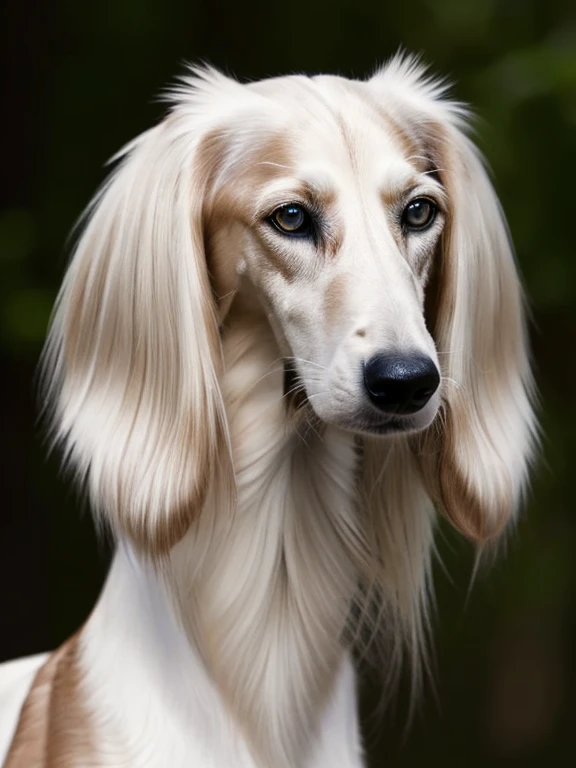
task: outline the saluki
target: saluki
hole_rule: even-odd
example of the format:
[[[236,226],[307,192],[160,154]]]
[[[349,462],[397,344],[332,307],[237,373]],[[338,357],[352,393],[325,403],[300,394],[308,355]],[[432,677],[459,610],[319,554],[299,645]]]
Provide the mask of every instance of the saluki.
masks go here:
[[[114,535],[117,550],[102,595],[83,628],[54,653],[9,663],[1,670],[2,754],[6,768],[359,768],[364,764],[352,659],[375,648],[387,690],[407,659],[417,687],[426,647],[435,516],[442,513],[468,539],[485,546],[510,526],[525,488],[535,434],[523,298],[504,217],[478,152],[467,135],[468,113],[414,58],[397,56],[365,82],[330,76],[289,76],[242,84],[209,68],[190,71],[171,92],[167,117],[127,146],[89,210],[60,292],[43,358],[43,402],[52,440],[88,496],[96,521]]]

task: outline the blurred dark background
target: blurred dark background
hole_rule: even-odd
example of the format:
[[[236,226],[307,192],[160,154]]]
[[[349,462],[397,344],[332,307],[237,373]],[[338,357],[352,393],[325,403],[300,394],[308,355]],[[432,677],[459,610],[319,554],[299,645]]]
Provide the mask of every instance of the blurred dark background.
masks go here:
[[[364,76],[401,46],[423,54],[436,72],[453,77],[456,96],[473,104],[480,118],[478,140],[494,170],[496,186],[507,213],[533,311],[532,337],[545,436],[530,501],[505,557],[479,579],[467,600],[474,553],[448,532],[440,546],[449,576],[438,569],[436,697],[429,690],[409,734],[403,733],[403,716],[389,717],[370,740],[373,766],[528,766],[574,764],[576,716],[576,500],[574,471],[576,426],[576,271],[574,182],[576,167],[576,16],[562,0],[414,0],[410,2],[321,0],[309,4],[212,0],[106,0],[78,3],[7,0],[0,17],[2,115],[0,229],[0,660],[54,647],[79,626],[95,600],[107,567],[108,551],[96,541],[89,516],[59,473],[57,457],[47,458],[35,420],[34,375],[51,308],[66,265],[66,236],[105,174],[103,163],[122,145],[164,113],[155,97],[181,70],[183,60],[206,60],[242,79],[302,71]],[[367,686],[366,710],[377,692]]]

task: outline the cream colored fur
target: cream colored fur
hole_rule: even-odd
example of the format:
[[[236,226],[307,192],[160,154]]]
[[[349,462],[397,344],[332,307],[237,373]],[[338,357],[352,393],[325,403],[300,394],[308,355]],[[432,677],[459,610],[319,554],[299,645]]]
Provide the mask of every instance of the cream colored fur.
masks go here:
[[[119,165],[93,204],[61,291],[44,359],[46,403],[56,443],[63,444],[67,463],[86,487],[98,522],[113,529],[119,548],[102,597],[77,641],[75,688],[86,723],[85,753],[59,746],[47,766],[121,765],[180,768],[358,768],[363,764],[350,655],[353,648],[379,647],[385,686],[389,689],[408,654],[416,689],[426,648],[435,509],[481,545],[495,538],[515,516],[532,452],[534,427],[521,291],[502,213],[477,153],[465,133],[466,111],[443,98],[444,88],[410,58],[395,58],[367,82],[295,76],[242,85],[211,70],[194,71],[175,91],[167,119],[132,143],[119,157]],[[371,405],[362,386],[362,365],[372,354],[395,350],[426,354],[442,371],[442,385],[420,412],[391,420]],[[269,224],[271,212],[287,202],[306,206],[323,222],[319,239],[285,237]],[[406,234],[399,225],[402,209],[418,195],[434,200],[439,214],[426,232]],[[297,392],[284,393],[284,361],[297,370]]]

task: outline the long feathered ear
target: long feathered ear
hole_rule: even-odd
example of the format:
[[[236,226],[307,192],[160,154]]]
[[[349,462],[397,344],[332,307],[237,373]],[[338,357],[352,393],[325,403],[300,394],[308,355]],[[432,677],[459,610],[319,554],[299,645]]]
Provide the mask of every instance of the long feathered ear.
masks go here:
[[[437,505],[460,531],[474,541],[483,542],[497,536],[514,514],[527,478],[527,470],[534,448],[535,424],[531,403],[533,387],[529,364],[523,297],[504,216],[476,148],[457,126],[439,123],[436,127],[440,166],[451,203],[451,210],[436,268],[436,279],[429,287],[429,323],[436,342],[445,379],[445,392],[441,422],[430,429],[418,451],[426,485]]]
[[[194,130],[194,120],[182,109],[128,146],[120,165],[91,206],[87,224],[76,249],[60,293],[43,361],[45,403],[50,412],[55,440],[64,444],[66,459],[88,487],[91,504],[97,516],[111,524],[116,534],[129,536],[139,549],[155,555],[166,551],[182,537],[202,507],[210,481],[218,475],[218,485],[232,501],[234,490],[225,413],[219,388],[220,342],[204,251],[201,210],[211,168],[199,130]]]
[[[428,164],[427,172],[436,174],[446,188],[450,204],[447,225],[433,278],[427,288],[427,320],[438,350],[444,379],[444,400],[440,416],[425,435],[412,440],[427,491],[437,506],[462,533],[474,541],[483,542],[495,537],[513,516],[527,478],[527,469],[535,442],[535,421],[531,405],[533,387],[527,350],[524,303],[505,219],[478,152],[466,135],[467,112],[461,105],[442,99],[447,86],[426,76],[425,69],[415,59],[399,56],[371,81],[387,98],[388,107],[414,151],[414,157]]]
[[[446,84],[427,77],[425,68],[414,58],[398,55],[367,84],[412,158],[426,164],[426,172],[435,174],[446,187],[450,205],[446,231],[426,293],[427,322],[438,349],[443,377],[443,402],[439,416],[425,433],[408,438],[400,436],[387,440],[363,438],[363,481],[366,539],[372,546],[372,572],[366,574],[368,605],[363,612],[371,619],[369,600],[373,591],[381,597],[382,615],[376,616],[376,628],[383,627],[386,656],[407,652],[412,661],[414,688],[418,686],[426,653],[434,525],[433,504],[469,539],[482,543],[496,536],[513,516],[527,477],[527,468],[534,449],[536,426],[531,404],[533,385],[529,366],[523,299],[504,217],[478,153],[464,132],[468,115],[461,105],[443,100]]]
[[[399,55],[373,77],[369,85],[389,114],[414,159],[427,164],[427,173],[435,173],[447,190],[450,206],[447,224],[433,276],[427,288],[427,322],[435,340],[442,368],[444,401],[439,417],[427,432],[410,440],[426,490],[437,506],[462,533],[480,544],[496,536],[513,516],[527,480],[527,469],[535,447],[536,425],[532,407],[534,389],[529,365],[524,301],[504,216],[477,149],[466,135],[468,112],[462,105],[444,99],[447,83],[429,77],[417,58]]]

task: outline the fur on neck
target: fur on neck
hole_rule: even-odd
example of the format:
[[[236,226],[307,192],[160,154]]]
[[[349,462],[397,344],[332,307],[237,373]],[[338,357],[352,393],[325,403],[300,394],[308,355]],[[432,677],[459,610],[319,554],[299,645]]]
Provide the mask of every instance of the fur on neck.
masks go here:
[[[283,394],[283,360],[270,326],[260,309],[248,313],[244,305],[240,314],[232,310],[223,336],[224,376],[221,384],[228,417],[238,494],[234,515],[221,515],[217,487],[212,487],[200,520],[171,552],[169,573],[181,621],[200,652],[225,701],[262,764],[286,767],[300,765],[313,746],[319,715],[332,690],[345,648],[371,616],[378,624],[383,617],[417,622],[418,611],[403,615],[414,594],[391,594],[385,609],[375,609],[374,597],[389,583],[397,592],[396,569],[406,567],[401,555],[393,552],[386,564],[374,557],[369,542],[374,526],[361,504],[366,502],[361,469],[369,446],[360,447],[352,434],[316,424],[306,413],[292,413]],[[424,509],[421,516],[424,523],[423,560],[411,566],[418,581],[425,579],[429,523]],[[387,447],[387,462],[398,461],[394,443]],[[410,641],[418,643],[422,627],[416,624]],[[395,542],[410,522],[409,515],[393,538]],[[414,488],[398,488],[399,499]],[[392,633],[399,652],[397,626]],[[376,441],[382,459],[382,441]]]

